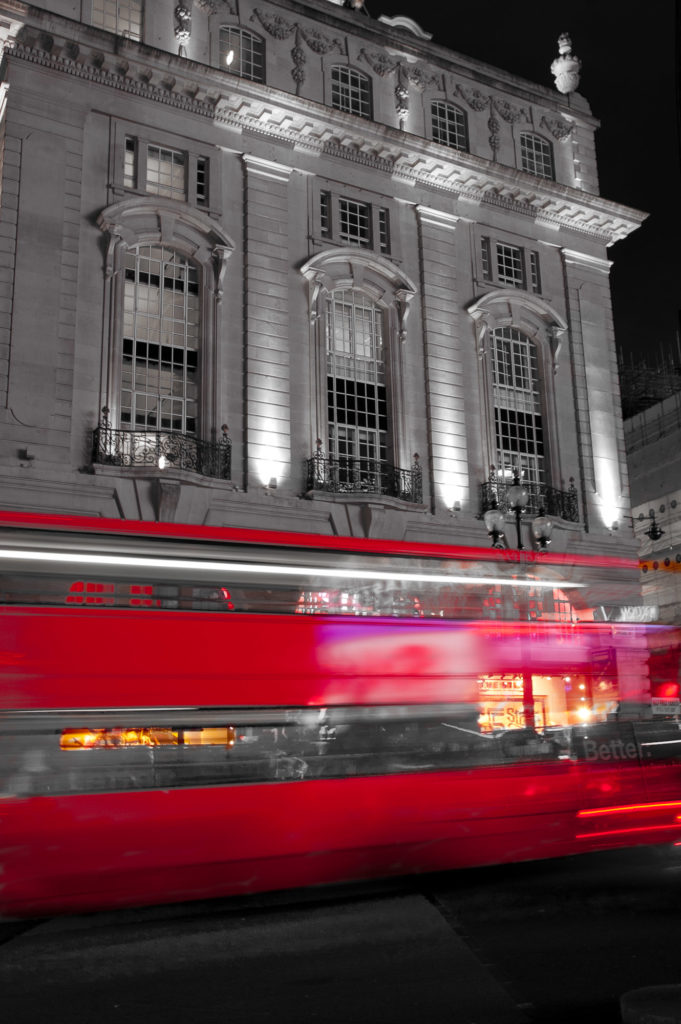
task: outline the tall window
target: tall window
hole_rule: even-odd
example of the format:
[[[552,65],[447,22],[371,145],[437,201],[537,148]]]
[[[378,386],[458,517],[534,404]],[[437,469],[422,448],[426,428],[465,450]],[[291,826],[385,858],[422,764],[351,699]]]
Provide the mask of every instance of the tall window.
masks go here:
[[[555,175],[552,146],[548,141],[539,136],[529,133],[521,133],[520,138],[520,144],[521,166],[523,170],[538,177],[554,180]]]
[[[342,482],[365,484],[367,490],[380,490],[381,477],[387,457],[388,439],[388,420],[385,366],[383,348],[383,311],[357,289],[338,289],[328,296],[326,309],[329,451],[331,458],[337,460]]]
[[[127,253],[125,267],[124,318],[121,382],[121,426],[138,430],[171,431],[193,434],[197,432],[199,389],[198,372],[199,322],[198,272],[196,267],[175,251],[160,245],[141,245]]]
[[[242,78],[258,82],[265,82],[265,45],[263,39],[245,29],[224,26],[220,28],[219,43],[219,60],[221,69]]]
[[[370,79],[365,75],[344,65],[334,66],[331,70],[331,103],[333,108],[367,118],[371,118],[372,114],[371,105],[371,86]]]
[[[92,25],[135,40],[140,40],[142,35],[142,17],[143,7],[142,0],[92,0]]]
[[[468,151],[468,142],[467,121],[465,112],[454,105],[441,101],[434,101],[431,106],[431,120],[433,141],[449,147],[464,151]]]
[[[544,433],[536,345],[515,327],[505,327],[493,331],[491,338],[491,358],[496,447],[496,463],[498,474],[511,480],[515,471],[519,471],[522,481],[531,485],[542,485],[545,481]]]

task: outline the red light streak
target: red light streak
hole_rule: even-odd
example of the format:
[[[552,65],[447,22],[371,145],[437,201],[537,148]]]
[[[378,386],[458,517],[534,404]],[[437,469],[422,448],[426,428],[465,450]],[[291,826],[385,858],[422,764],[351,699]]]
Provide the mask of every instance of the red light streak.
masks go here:
[[[577,839],[591,839],[601,837],[658,831],[674,829],[678,830],[681,826],[678,821],[676,823],[663,825],[654,825],[617,829],[605,831],[580,834],[575,835]]]
[[[681,809],[681,801],[670,801],[665,802],[634,804],[599,808],[578,810],[577,818],[583,818],[600,816],[617,813],[625,813],[670,808],[674,808]]]

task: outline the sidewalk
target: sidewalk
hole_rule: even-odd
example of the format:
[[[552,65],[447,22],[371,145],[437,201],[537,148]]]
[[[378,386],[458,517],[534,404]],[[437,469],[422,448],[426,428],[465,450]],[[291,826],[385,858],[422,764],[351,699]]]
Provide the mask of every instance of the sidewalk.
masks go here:
[[[113,1022],[225,1024],[229,1019],[251,1024],[273,1021],[295,1024],[527,1024],[527,1018],[432,905],[420,895],[392,894],[344,902],[240,912],[223,903],[221,911],[203,913],[181,908],[52,920],[25,932],[0,947],[0,1017],[15,1024],[34,1024],[49,1017],[50,1024],[106,1024]]]

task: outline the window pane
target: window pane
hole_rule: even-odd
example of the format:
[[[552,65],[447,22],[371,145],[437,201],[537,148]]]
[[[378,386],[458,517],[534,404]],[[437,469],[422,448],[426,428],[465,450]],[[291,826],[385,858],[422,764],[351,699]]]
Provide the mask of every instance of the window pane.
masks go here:
[[[387,449],[388,415],[382,340],[383,312],[357,289],[335,291],[327,301],[326,325],[327,333],[327,378],[329,441],[329,453],[339,475],[338,481],[341,489],[380,492],[385,489],[383,480]]]
[[[184,200],[186,196],[186,165],[184,153],[177,151],[149,145],[147,152],[147,179],[146,188],[148,192],[162,196]]]
[[[525,288],[525,278],[523,252],[520,248],[503,244],[497,242],[496,246],[497,262],[497,275],[499,283],[509,284],[519,288]]]
[[[441,101],[432,102],[431,111],[431,118],[433,141],[454,148],[464,151],[468,150],[467,123],[465,112],[459,108]]]
[[[92,25],[139,41],[142,35],[142,0],[92,0]]]
[[[222,26],[220,30],[220,39],[219,48],[221,69],[239,77],[259,82],[265,82],[265,49],[264,42],[261,38],[246,30],[233,27]]]
[[[336,66],[331,69],[332,92],[331,100],[334,108],[366,118],[371,118],[371,104],[370,81],[368,77],[347,66]]]
[[[508,327],[493,332],[491,350],[492,380],[495,411],[496,466],[501,475],[511,479],[516,470],[525,484],[538,485],[545,483],[544,444],[542,412],[536,346],[516,328]]]
[[[126,261],[124,312],[126,331],[122,352],[122,383],[126,392],[121,396],[122,424],[133,423],[140,429],[165,429],[191,433],[195,430],[195,408],[189,400],[196,395],[198,384],[198,337],[187,329],[189,298],[198,287],[198,270],[180,255],[162,246],[141,246],[127,254]]]
[[[523,132],[520,137],[521,161],[522,169],[539,177],[552,180],[555,178],[552,147],[550,143],[538,136]]]
[[[339,231],[340,239],[349,244],[367,248],[372,246],[371,229],[371,205],[357,202],[351,200],[339,199]]]

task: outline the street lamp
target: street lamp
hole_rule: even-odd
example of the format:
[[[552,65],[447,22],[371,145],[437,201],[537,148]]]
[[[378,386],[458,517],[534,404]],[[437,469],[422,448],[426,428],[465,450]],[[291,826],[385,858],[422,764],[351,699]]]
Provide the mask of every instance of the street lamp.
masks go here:
[[[652,542],[658,541],[663,535],[665,531],[656,523],[654,511],[650,510],[649,517],[652,521],[650,528],[644,532],[649,537]]]
[[[541,551],[545,550],[551,542],[551,535],[553,524],[550,518],[546,516],[543,508],[540,508],[538,516],[532,521],[532,533]]]
[[[502,511],[498,507],[497,501],[494,500],[491,507],[483,515],[483,519],[489,535],[492,537],[492,548],[504,548],[503,542],[505,519]]]
[[[517,470],[514,476],[512,485],[508,489],[508,496],[509,504],[515,515],[517,536],[517,546],[519,550],[523,550],[521,534],[521,514],[524,510],[528,501],[528,489],[520,481]]]

